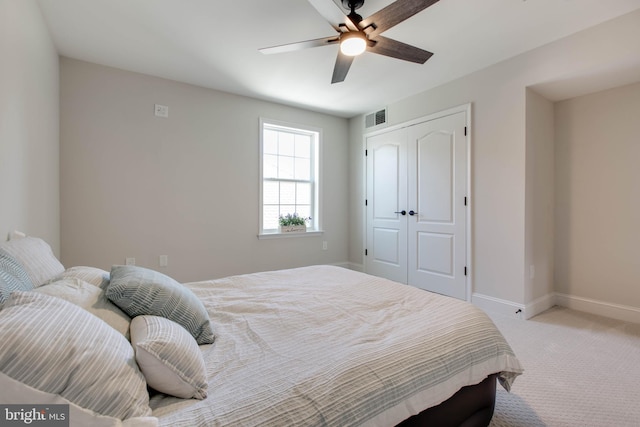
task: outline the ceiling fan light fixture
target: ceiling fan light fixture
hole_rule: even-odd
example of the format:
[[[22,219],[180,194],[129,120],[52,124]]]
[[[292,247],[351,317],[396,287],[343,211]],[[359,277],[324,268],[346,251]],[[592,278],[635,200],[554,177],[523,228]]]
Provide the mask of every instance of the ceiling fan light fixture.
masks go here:
[[[340,49],[343,54],[349,56],[356,56],[362,54],[366,49],[367,43],[366,39],[364,35],[358,32],[350,32],[342,35],[340,42]]]

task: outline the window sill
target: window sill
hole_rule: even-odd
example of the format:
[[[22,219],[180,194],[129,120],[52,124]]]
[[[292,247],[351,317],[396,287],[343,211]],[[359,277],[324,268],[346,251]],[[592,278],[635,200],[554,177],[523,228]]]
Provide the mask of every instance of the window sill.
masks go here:
[[[322,230],[310,230],[312,231],[301,232],[297,232],[279,233],[281,232],[264,233],[258,234],[258,239],[267,239],[290,238],[309,237],[316,236],[320,236],[325,232]]]

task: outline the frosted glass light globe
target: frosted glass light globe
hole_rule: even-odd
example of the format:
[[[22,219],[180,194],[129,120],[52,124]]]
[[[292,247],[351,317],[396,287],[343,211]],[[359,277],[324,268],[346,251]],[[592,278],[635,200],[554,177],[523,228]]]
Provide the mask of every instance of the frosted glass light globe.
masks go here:
[[[349,56],[356,56],[361,54],[365,51],[366,47],[366,41],[364,37],[359,33],[353,32],[355,33],[346,33],[342,38],[340,42],[340,49],[343,54]]]

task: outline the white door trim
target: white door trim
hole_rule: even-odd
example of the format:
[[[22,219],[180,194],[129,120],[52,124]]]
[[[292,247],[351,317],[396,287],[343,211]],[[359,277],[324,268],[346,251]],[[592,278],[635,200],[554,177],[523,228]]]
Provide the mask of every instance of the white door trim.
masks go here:
[[[473,279],[474,275],[472,245],[473,227],[473,204],[472,169],[471,165],[473,153],[472,146],[472,104],[468,103],[437,112],[432,114],[363,134],[362,147],[362,154],[366,151],[367,138],[406,127],[458,113],[465,111],[467,135],[466,141],[467,147],[467,181],[466,185],[467,191],[466,242],[466,258],[467,262],[466,289],[466,301],[471,301],[473,286]],[[363,228],[362,232],[363,240],[362,263],[363,269],[366,264],[366,260],[364,252],[367,245],[367,226],[366,209],[364,209],[362,218],[363,222]],[[363,203],[367,196],[367,177],[366,158],[363,154],[362,158],[363,174],[362,178],[363,190]]]

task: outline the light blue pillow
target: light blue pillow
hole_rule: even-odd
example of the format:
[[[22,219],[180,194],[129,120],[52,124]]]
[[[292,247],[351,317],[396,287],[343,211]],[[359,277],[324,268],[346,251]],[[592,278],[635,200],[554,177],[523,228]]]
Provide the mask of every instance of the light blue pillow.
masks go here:
[[[12,256],[0,248],[0,304],[7,300],[13,291],[28,291],[34,289],[35,287],[24,267]]]
[[[141,315],[153,315],[167,318],[177,323],[186,329],[196,340],[198,344],[212,344],[215,338],[209,317],[204,305],[191,290],[169,277],[156,271],[136,266],[112,266],[110,282],[106,289],[106,296],[132,318]]]

